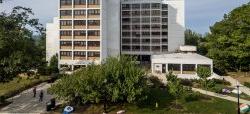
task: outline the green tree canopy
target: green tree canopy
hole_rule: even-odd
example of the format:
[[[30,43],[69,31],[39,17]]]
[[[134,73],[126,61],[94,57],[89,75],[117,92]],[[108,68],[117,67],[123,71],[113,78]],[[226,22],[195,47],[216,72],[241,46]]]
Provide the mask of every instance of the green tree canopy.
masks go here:
[[[223,20],[214,24],[214,26],[210,27],[210,29],[211,33],[210,33],[206,36],[206,40],[205,47],[206,47],[208,52],[207,56],[213,59],[215,64],[214,67],[218,70],[224,72],[226,71],[224,70],[235,71],[249,71],[250,63],[250,3],[248,3],[231,11],[229,14],[225,15]]]
[[[106,60],[104,64],[98,65],[90,65],[86,68],[84,68],[76,72],[71,76],[62,78],[59,82],[53,85],[50,90],[53,93],[59,98],[70,102],[74,101],[74,98],[80,98],[83,103],[91,102],[92,103],[96,103],[103,102],[104,104],[109,103],[115,103],[119,102],[122,103],[127,102],[132,103],[143,97],[143,93],[145,92],[146,83],[145,72],[140,69],[136,64],[133,58],[122,56],[118,58],[111,57]]]
[[[10,79],[15,76],[19,73],[24,72],[33,68],[37,68],[41,63],[41,59],[44,55],[40,52],[41,50],[36,44],[34,39],[33,38],[33,33],[37,31],[37,34],[43,34],[43,29],[42,25],[38,23],[38,19],[33,19],[29,17],[33,15],[34,15],[31,9],[18,6],[18,7],[13,8],[12,12],[8,13],[3,13],[5,12],[0,13],[0,82],[8,81]]]

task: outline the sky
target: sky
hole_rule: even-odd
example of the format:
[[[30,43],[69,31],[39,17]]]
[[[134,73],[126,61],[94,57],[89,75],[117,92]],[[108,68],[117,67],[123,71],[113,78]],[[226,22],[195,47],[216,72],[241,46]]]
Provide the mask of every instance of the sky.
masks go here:
[[[241,6],[241,5],[249,2],[250,0],[185,0],[185,22],[186,28],[190,29],[196,32],[203,34],[207,32],[209,32],[209,27],[213,25],[214,23],[219,21],[222,20],[223,16],[228,13],[235,8]],[[11,11],[12,8],[16,6],[22,6],[32,8],[32,9],[35,14],[35,18],[37,18],[41,21],[39,22],[45,25],[45,24],[49,22],[52,22],[53,18],[54,17],[58,15],[57,13],[58,7],[58,0],[7,0],[2,4],[0,4],[0,12],[4,12],[3,11],[7,12]]]

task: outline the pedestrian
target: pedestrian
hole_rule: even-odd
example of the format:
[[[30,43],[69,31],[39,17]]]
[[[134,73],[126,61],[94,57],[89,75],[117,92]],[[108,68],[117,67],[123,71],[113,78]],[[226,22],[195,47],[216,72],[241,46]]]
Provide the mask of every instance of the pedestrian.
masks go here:
[[[36,97],[36,87],[34,87],[33,90],[33,97]]]
[[[44,94],[42,89],[40,92],[39,99],[39,101],[42,102],[43,100],[43,98]]]

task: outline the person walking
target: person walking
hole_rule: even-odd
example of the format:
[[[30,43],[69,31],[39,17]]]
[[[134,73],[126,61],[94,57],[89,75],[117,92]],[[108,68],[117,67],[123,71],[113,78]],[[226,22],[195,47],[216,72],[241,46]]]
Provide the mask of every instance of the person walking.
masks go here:
[[[33,97],[36,97],[36,87],[34,87],[33,90]]]
[[[44,94],[42,89],[39,96],[39,101],[42,102],[43,100],[43,98]]]

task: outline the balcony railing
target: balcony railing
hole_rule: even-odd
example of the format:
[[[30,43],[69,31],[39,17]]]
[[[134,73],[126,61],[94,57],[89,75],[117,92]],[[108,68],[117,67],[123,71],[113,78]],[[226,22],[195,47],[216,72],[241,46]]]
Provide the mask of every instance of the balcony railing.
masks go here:
[[[86,50],[86,46],[74,46],[74,49],[77,50]]]
[[[61,19],[71,19],[72,18],[71,14],[70,16],[60,16]]]
[[[100,15],[88,15],[88,18],[100,18]]]
[[[100,39],[100,36],[88,36],[88,39]]]
[[[63,60],[71,60],[73,58],[70,56],[60,56],[60,59]]]
[[[60,49],[72,49],[72,46],[60,46]]]
[[[60,26],[61,29],[72,29],[72,26]]]
[[[74,5],[74,8],[86,8],[86,4],[84,5]]]
[[[80,25],[82,26],[77,25],[77,27],[75,24],[74,29],[86,29],[86,26],[84,25]]]
[[[74,15],[74,18],[77,19],[85,19],[86,17],[86,15]]]
[[[87,60],[87,58],[85,57],[78,56],[74,56],[74,60]]]
[[[100,57],[88,57],[88,60],[100,60]]]
[[[72,36],[60,36],[60,39],[72,39]]]
[[[88,29],[100,29],[100,26],[88,26]]]
[[[100,5],[88,5],[88,8],[100,8]]]
[[[94,46],[88,46],[88,50],[100,50],[100,47]]]
[[[86,39],[86,36],[74,36],[74,39]]]
[[[72,8],[72,5],[61,5],[60,8]]]

